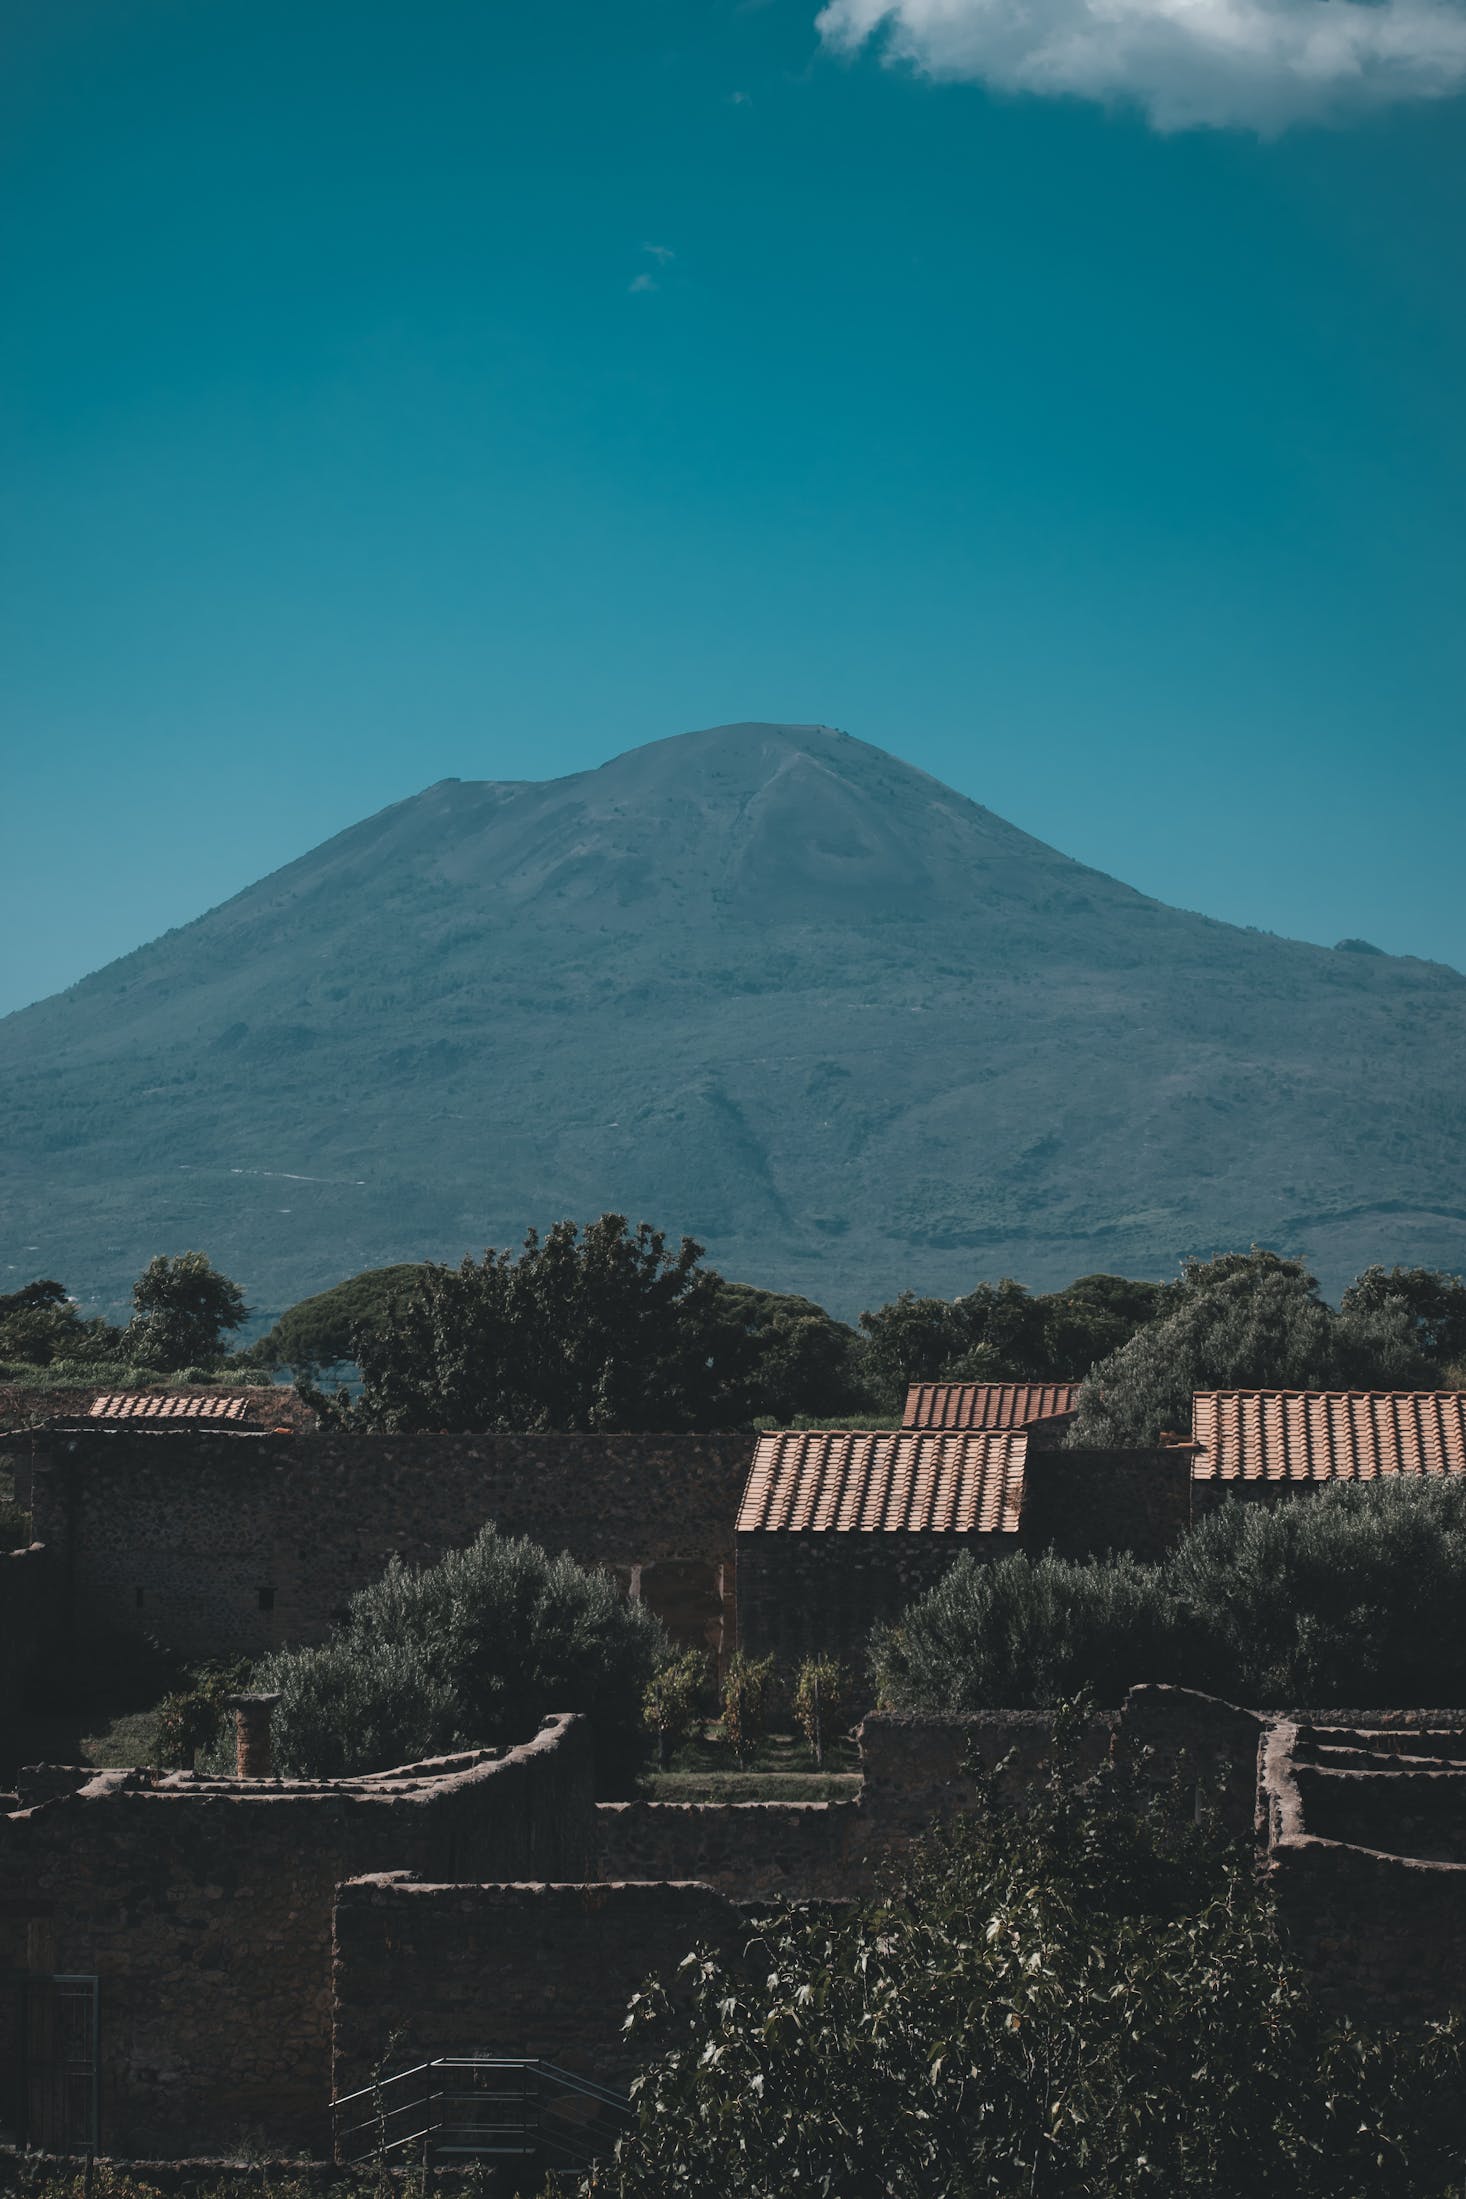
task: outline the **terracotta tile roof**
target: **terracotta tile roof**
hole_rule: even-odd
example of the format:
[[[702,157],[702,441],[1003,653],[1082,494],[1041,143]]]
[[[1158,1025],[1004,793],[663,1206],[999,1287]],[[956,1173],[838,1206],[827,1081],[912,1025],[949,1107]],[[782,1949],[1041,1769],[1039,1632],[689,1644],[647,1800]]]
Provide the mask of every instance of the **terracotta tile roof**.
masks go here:
[[[1012,1430],[967,1433],[812,1431],[771,1433],[760,1436],[736,1523],[738,1531],[1012,1533],[1019,1528],[1028,1437]]]
[[[1466,1473],[1466,1391],[1216,1391],[1193,1397],[1193,1437],[1198,1446],[1191,1473],[1196,1480],[1313,1482]]]
[[[954,1383],[912,1385],[907,1392],[902,1422],[906,1429],[980,1430],[1020,1428],[1038,1420],[1072,1413],[1077,1409],[1079,1384]]]
[[[88,1408],[87,1418],[108,1420],[163,1419],[243,1420],[247,1414],[248,1400],[240,1394],[218,1393],[201,1395],[160,1392],[134,1392],[102,1395],[94,1398]]]

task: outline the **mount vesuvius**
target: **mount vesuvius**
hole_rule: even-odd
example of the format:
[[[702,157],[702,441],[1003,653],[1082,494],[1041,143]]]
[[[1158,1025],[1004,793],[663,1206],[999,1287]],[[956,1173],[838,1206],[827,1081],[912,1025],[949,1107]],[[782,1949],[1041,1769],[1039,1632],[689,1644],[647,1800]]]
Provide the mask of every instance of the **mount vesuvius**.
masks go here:
[[[1369,1260],[1466,1263],[1466,978],[1440,965],[1286,941],[1169,908],[1069,859],[896,758],[823,726],[735,725],[658,741],[591,771],[542,784],[442,782],[345,832],[197,920],[0,1024],[5,1263],[12,1278],[54,1274],[94,1304],[111,1307],[155,1250],[205,1249],[265,1314],[360,1267],[517,1241],[528,1224],[616,1209],[701,1238],[724,1273],[811,1294],[846,1315],[909,1286],[948,1295],[1005,1272],[1044,1287],[1097,1267],[1164,1276],[1183,1253],[1263,1242],[1304,1253],[1335,1286]]]

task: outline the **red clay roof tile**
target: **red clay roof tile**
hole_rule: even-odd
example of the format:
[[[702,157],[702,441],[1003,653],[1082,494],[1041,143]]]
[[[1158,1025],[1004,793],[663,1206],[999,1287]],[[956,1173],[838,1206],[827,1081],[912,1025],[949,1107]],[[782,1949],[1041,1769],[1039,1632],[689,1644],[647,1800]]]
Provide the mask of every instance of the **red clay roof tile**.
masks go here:
[[[1313,1483],[1340,1480],[1466,1474],[1466,1390],[1445,1391],[1219,1391],[1196,1394],[1193,1399],[1193,1435],[1199,1446],[1191,1471],[1195,1480]]]
[[[904,1429],[985,1430],[1020,1428],[1039,1420],[1071,1414],[1077,1409],[1079,1384],[953,1383],[912,1385],[907,1392],[903,1416]]]
[[[158,1392],[101,1394],[88,1407],[88,1418],[109,1420],[172,1419],[242,1420],[246,1417],[248,1400],[241,1395],[224,1393],[205,1395]]]
[[[1020,1519],[1028,1438],[1019,1431],[975,1432],[905,1431],[802,1431],[760,1435],[737,1519],[737,1531],[1015,1533]]]

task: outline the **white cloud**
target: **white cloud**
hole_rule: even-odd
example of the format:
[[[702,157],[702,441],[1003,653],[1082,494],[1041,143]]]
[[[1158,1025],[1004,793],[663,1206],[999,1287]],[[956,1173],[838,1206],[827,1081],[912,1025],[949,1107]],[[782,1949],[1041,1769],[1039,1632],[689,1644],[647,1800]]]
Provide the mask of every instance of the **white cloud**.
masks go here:
[[[642,250],[654,259],[660,265],[664,266],[676,256],[674,249],[656,243],[645,243]]]
[[[851,52],[878,38],[888,61],[903,61],[934,77],[980,81],[1001,90],[1139,103],[1157,128],[1240,127],[1270,134],[1296,121],[1329,119],[1406,100],[1446,96],[1466,88],[1466,0],[827,0],[817,24],[828,47]]]
[[[651,273],[641,272],[632,279],[628,286],[629,294],[642,294],[656,291],[660,287]]]

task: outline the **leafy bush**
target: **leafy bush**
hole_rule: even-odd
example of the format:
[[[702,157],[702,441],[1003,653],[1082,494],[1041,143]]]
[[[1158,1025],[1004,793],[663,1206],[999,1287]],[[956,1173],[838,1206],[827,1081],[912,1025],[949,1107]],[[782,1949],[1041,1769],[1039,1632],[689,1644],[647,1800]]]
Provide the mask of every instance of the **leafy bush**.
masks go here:
[[[317,1648],[276,1652],[257,1667],[253,1686],[281,1694],[272,1727],[278,1761],[287,1772],[326,1776],[374,1770],[459,1747],[516,1742],[532,1734],[547,1713],[579,1710],[592,1720],[598,1779],[604,1792],[625,1790],[648,1749],[642,1711],[649,1682],[668,1653],[665,1632],[643,1605],[626,1602],[612,1578],[550,1555],[528,1540],[501,1537],[491,1524],[470,1545],[421,1570],[394,1561],[382,1579],[351,1596],[345,1621],[331,1641]]]
[[[644,1721],[657,1738],[659,1764],[665,1769],[674,1746],[688,1737],[702,1721],[709,1687],[709,1662],[703,1653],[690,1649],[664,1663],[648,1685],[644,1701]]]
[[[810,1656],[802,1662],[796,1674],[792,1697],[794,1716],[809,1745],[815,1766],[822,1769],[827,1741],[836,1737],[848,1722],[854,1698],[852,1675],[835,1659],[828,1656]]]
[[[251,1667],[246,1660],[201,1665],[189,1675],[189,1685],[166,1695],[156,1710],[155,1759],[159,1765],[191,1768],[199,1756],[215,1751],[225,1753],[221,1747],[229,1721],[224,1699],[249,1687]]]
[[[984,1566],[965,1556],[892,1627],[876,1630],[872,1651],[882,1700],[893,1708],[943,1714],[997,1707],[1044,1707],[1082,1689],[1112,1705],[1138,1680],[1167,1681],[1213,1690],[1261,1707],[1343,1707],[1466,1702],[1466,1639],[1458,1616],[1466,1604],[1466,1484],[1452,1481],[1338,1484],[1271,1504],[1232,1501],[1192,1530],[1163,1564],[1148,1567],[1126,1557],[1076,1561],[1019,1554]]]
[[[725,1738],[734,1751],[741,1768],[749,1763],[768,1729],[776,1684],[775,1664],[771,1655],[754,1661],[739,1651],[730,1658],[724,1675],[721,1723]]]
[[[1165,1590],[1177,1610],[1185,1676],[1195,1685],[1226,1691],[1263,1706],[1466,1703],[1466,1640],[1460,1617],[1466,1606],[1466,1484],[1449,1482],[1341,1483],[1274,1504],[1231,1502],[1200,1524],[1183,1540],[1164,1567]]]
[[[893,1626],[876,1629],[871,1649],[880,1701],[893,1707],[941,1715],[988,1707],[1044,1707],[1084,1689],[1103,1703],[1117,1703],[1137,1681],[1167,1677],[1175,1660],[1171,1606],[1155,1569],[1125,1557],[1093,1562],[1020,1554],[985,1564],[965,1555]]]
[[[628,2027],[657,2056],[634,2085],[638,2126],[582,2189],[596,2199],[671,2199],[735,2189],[742,2199],[779,2199],[806,2190],[833,2199],[1008,2199],[1356,2199],[1373,2192],[1437,2199],[1460,2190],[1466,2045],[1455,2025],[1403,2037],[1369,2036],[1328,2021],[1281,1953],[1251,1859],[1191,1820],[1180,1796],[1146,1808],[1113,1771],[1079,1791],[1058,1777],[1021,1818],[988,1808],[925,1844],[886,1897],[837,1914],[783,1909],[731,1950],[699,1951],[684,1966],[685,1995],[651,1986],[634,2000]]]

